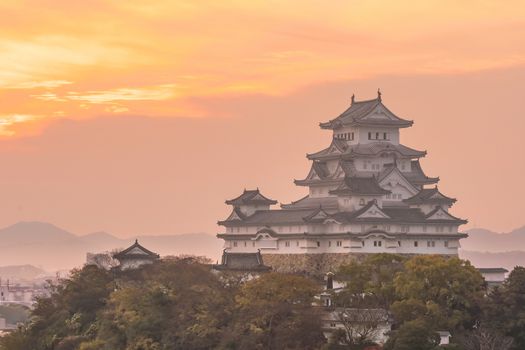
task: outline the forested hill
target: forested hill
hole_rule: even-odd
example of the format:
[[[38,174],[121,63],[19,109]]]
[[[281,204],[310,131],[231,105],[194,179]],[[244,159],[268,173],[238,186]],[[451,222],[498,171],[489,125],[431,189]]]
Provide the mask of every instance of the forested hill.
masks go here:
[[[292,350],[307,349],[362,349],[374,344],[375,335],[385,319],[367,318],[364,324],[361,317],[348,317],[349,313],[365,315],[367,310],[384,310],[392,321],[392,330],[383,350],[437,350],[437,331],[446,330],[452,332],[452,344],[447,349],[461,350],[480,349],[468,346],[482,343],[482,348],[505,350],[525,349],[525,299],[525,268],[513,269],[504,285],[493,291],[489,290],[478,271],[465,260],[436,256],[418,256],[410,258],[389,254],[369,255],[363,262],[342,266],[334,277],[347,285],[337,293],[332,293],[333,306],[323,307],[316,297],[322,290],[323,281],[311,279],[307,276],[266,273],[255,279],[232,273],[216,273],[200,259],[182,258],[163,260],[136,270],[113,273],[89,265],[72,272],[70,277],[55,285],[49,298],[39,300],[28,323],[9,335],[0,339],[0,350],[96,350],[287,349]],[[325,320],[329,314],[344,327],[335,331]],[[331,330],[329,340],[325,338],[325,330]]]

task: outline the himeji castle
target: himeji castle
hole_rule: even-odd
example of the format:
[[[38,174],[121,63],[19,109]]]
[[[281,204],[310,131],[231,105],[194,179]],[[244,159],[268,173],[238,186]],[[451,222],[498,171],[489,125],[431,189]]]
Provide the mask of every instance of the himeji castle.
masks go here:
[[[402,119],[389,110],[383,103],[380,90],[376,99],[357,101],[352,95],[351,106],[336,118],[320,123],[321,129],[332,131],[331,142],[326,149],[306,155],[311,162],[311,169],[304,179],[295,180],[295,185],[304,187],[309,191],[305,197],[275,209],[276,201],[265,196],[259,189],[245,191],[237,197],[225,202],[232,207],[230,216],[219,223],[225,230],[217,236],[225,240],[224,253],[232,262],[236,254],[252,253],[264,259],[264,263],[278,270],[306,270],[315,267],[326,272],[341,263],[371,253],[422,254],[457,255],[460,239],[468,236],[457,229],[467,221],[452,215],[449,210],[456,200],[440,192],[437,184],[440,178],[427,176],[422,169],[420,161],[427,153],[401,144],[400,129],[411,127],[414,121]]]

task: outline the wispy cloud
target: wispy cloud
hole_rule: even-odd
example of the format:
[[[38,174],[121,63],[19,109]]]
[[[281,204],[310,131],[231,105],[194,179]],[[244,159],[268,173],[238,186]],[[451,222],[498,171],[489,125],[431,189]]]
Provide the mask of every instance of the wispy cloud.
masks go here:
[[[68,100],[57,96],[57,94],[56,93],[46,92],[45,93],[30,95],[32,97],[40,100],[47,101],[58,101],[63,102]]]
[[[94,104],[101,104],[122,101],[154,101],[167,100],[176,97],[176,90],[177,85],[173,84],[164,84],[160,85],[140,88],[118,88],[110,90],[90,91],[84,93],[80,92],[68,92],[65,98],[71,100],[82,101]]]
[[[30,81],[18,83],[16,84],[3,86],[5,87],[3,88],[22,89],[26,89],[45,88],[49,89],[56,88],[61,86],[73,84],[73,82],[66,80],[46,80],[42,81]]]

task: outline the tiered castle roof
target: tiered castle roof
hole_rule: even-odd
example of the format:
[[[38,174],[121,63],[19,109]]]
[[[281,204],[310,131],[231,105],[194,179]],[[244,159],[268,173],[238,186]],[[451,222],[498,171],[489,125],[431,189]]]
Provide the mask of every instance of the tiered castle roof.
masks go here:
[[[401,225],[426,224],[457,226],[468,222],[449,213],[448,209],[456,200],[441,193],[437,187],[425,188],[426,185],[435,184],[439,181],[439,177],[430,177],[425,174],[419,160],[426,155],[426,151],[415,150],[399,143],[399,137],[390,139],[386,137],[388,132],[398,132],[399,128],[410,127],[414,122],[398,117],[384,106],[380,93],[376,99],[364,101],[355,101],[353,97],[351,106],[335,119],[320,124],[321,128],[335,130],[344,128],[343,132],[351,131],[352,138],[339,138],[335,131],[329,147],[306,156],[312,163],[309,173],[304,179],[294,181],[296,185],[310,187],[310,194],[289,204],[281,204],[281,209],[269,209],[277,202],[264,196],[259,190],[245,190],[243,194],[234,199],[225,202],[234,207],[229,217],[218,223],[226,227],[255,227],[266,230],[272,235],[283,237],[302,235],[319,237],[320,233],[302,232],[296,231],[305,225],[334,223],[342,225],[353,224]],[[253,239],[257,234],[237,231],[217,235],[222,238],[233,237],[244,237]],[[346,232],[322,232],[326,236],[360,236],[364,233]],[[376,133],[375,128],[385,128],[383,140],[372,139],[371,134]],[[290,231],[276,233],[271,226],[291,225]],[[387,233],[393,237],[409,236],[422,233],[406,232]],[[461,238],[465,236],[456,232],[445,233],[441,230],[440,236]],[[369,139],[354,139],[353,133],[357,133],[361,130]],[[403,197],[398,193],[394,195],[393,189],[401,187],[405,190]],[[253,206],[254,211],[241,211],[239,206]],[[364,166],[364,162],[374,162],[374,167]],[[255,206],[263,204],[269,206],[263,210]],[[350,203],[349,198],[358,198],[360,201]],[[429,237],[438,233],[434,232],[424,233]],[[318,188],[324,190],[320,194]]]

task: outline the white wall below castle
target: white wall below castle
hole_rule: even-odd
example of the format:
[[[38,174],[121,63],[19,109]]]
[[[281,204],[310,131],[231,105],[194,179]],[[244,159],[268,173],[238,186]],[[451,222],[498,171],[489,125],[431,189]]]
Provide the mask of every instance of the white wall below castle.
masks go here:
[[[275,254],[301,254],[310,253],[314,254],[329,253],[389,253],[412,254],[434,254],[457,255],[459,244],[459,239],[448,239],[424,238],[397,240],[389,240],[377,237],[370,237],[363,240],[337,239],[275,239],[270,241],[262,240],[226,240],[224,246],[230,252],[254,252],[260,249],[262,253]]]

